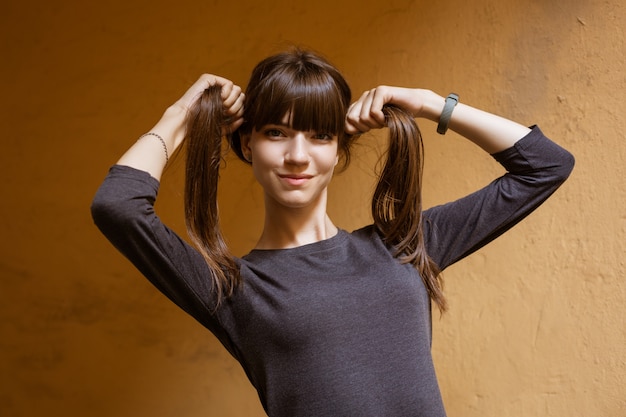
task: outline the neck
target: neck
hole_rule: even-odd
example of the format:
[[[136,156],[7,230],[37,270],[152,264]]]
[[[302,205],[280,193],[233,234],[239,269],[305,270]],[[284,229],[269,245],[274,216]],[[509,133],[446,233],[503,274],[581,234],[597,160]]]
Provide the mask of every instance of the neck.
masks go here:
[[[327,214],[325,200],[321,204],[300,208],[291,208],[274,204],[266,199],[266,212],[263,232],[255,248],[260,249],[283,249],[297,247],[327,239],[337,234],[338,230]]]

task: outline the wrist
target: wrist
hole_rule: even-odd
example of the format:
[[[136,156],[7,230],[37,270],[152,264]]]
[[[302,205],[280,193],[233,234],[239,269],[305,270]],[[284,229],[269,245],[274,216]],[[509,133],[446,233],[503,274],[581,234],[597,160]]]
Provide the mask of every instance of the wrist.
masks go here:
[[[447,132],[451,117],[455,107],[459,102],[459,98],[458,94],[454,93],[450,93],[445,99],[445,103],[440,116],[438,124],[437,131],[439,134],[443,135]]]
[[[157,133],[163,137],[169,150],[170,149],[172,153],[183,141],[185,133],[185,125],[187,113],[186,109],[175,105],[174,105],[167,108],[160,119],[150,131]]]
[[[427,119],[431,121],[438,122],[443,108],[445,104],[445,98],[429,90],[419,90],[419,94],[421,95],[422,107],[417,117],[423,118]]]

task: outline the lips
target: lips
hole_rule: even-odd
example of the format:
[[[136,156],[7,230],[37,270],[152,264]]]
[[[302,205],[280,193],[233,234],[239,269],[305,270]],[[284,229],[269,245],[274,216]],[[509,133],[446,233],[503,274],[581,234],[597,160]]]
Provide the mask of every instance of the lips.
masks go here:
[[[278,176],[286,183],[292,186],[299,186],[304,184],[313,177],[312,175],[300,174],[279,174]]]

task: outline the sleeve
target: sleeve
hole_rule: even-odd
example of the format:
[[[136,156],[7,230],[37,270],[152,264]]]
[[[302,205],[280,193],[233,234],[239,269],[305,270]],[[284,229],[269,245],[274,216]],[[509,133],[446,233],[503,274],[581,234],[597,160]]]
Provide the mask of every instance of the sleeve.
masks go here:
[[[484,246],[511,228],[527,216],[545,201],[568,177],[574,167],[574,158],[572,154],[544,136],[540,129],[534,126],[529,134],[517,142],[513,147],[492,155],[508,172],[482,189],[456,201],[426,210],[423,215],[426,246],[428,253],[442,270]]]
[[[163,224],[155,213],[154,206],[159,186],[158,181],[146,172],[125,166],[116,165],[112,167],[96,194],[92,202],[91,211],[94,222],[107,239],[145,275],[153,285],[177,305],[216,334],[219,330],[212,315],[215,299],[208,267],[201,254],[175,233]]]

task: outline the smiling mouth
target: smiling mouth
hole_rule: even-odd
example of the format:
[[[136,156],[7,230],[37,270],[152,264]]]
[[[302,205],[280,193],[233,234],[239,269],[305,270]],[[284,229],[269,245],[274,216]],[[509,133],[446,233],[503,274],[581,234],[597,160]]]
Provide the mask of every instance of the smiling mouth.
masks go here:
[[[290,185],[295,186],[301,185],[305,183],[313,177],[310,175],[279,175],[280,178],[285,182]]]

